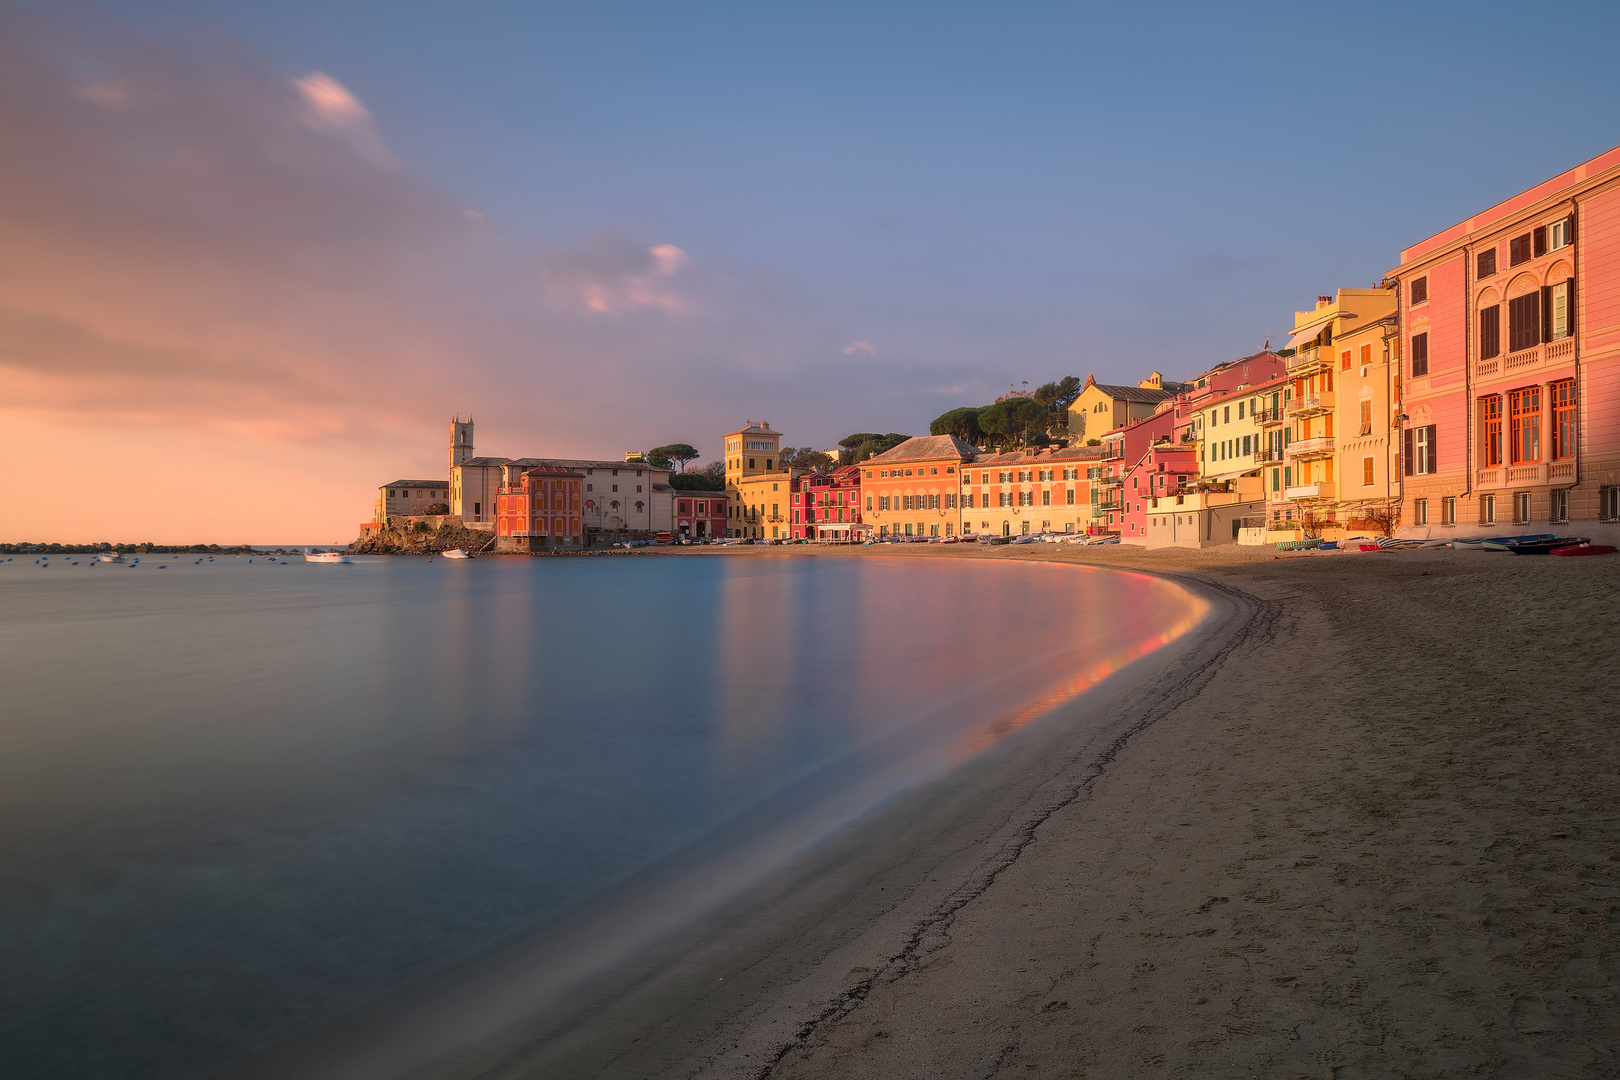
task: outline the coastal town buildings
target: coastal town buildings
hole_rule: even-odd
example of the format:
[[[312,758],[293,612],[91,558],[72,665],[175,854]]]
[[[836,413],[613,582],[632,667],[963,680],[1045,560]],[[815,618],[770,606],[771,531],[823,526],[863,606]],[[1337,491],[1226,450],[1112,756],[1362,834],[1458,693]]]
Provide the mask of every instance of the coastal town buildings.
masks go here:
[[[1099,384],[1090,373],[1082,390],[1068,408],[1068,428],[1071,439],[1083,442],[1101,438],[1107,432],[1121,429],[1129,424],[1152,416],[1162,404],[1188,389],[1188,384],[1165,380],[1160,372],[1155,372],[1135,386]]]
[[[790,526],[792,538],[820,541],[849,542],[864,539],[866,531],[861,520],[862,467],[848,464],[825,472],[807,472],[795,475],[790,484]]]
[[[789,521],[786,511],[793,471],[782,463],[780,455],[782,433],[771,429],[767,420],[756,424],[750,420],[742,428],[726,434],[724,442],[725,481],[728,504],[728,534],[733,537],[760,539],[780,539],[789,535]]]
[[[961,532],[1005,536],[1041,533],[1085,533],[1094,523],[1098,510],[1090,495],[1094,486],[1088,474],[1102,458],[1102,447],[1052,447],[1020,449],[1001,453],[979,453],[961,465]]]
[[[727,499],[724,492],[686,489],[677,489],[675,493],[674,532],[676,536],[685,539],[709,539],[727,536]]]
[[[391,516],[416,516],[446,512],[440,507],[447,507],[449,486],[448,482],[443,480],[410,480],[400,479],[380,486],[377,498],[374,503],[373,523],[382,524]]]
[[[1613,539],[1620,516],[1620,149],[1612,150],[1406,248],[1389,276],[1399,289],[1402,385],[1400,439],[1402,534],[1415,537],[1560,530]]]
[[[861,462],[863,523],[870,525],[874,536],[908,536],[939,537],[961,535],[963,510],[958,504],[961,493],[959,469],[976,458],[977,448],[951,435],[913,437],[885,452]]]
[[[496,550],[529,551],[582,546],[584,542],[582,494],[583,475],[579,469],[558,466],[539,466],[523,470],[514,481],[502,485],[496,494]]]

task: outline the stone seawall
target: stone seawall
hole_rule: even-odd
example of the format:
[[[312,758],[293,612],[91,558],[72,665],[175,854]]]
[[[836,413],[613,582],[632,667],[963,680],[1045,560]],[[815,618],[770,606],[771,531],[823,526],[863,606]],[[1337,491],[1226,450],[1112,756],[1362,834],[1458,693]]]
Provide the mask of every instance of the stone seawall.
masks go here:
[[[459,517],[451,515],[416,517],[390,517],[381,529],[370,529],[347,548],[349,554],[427,555],[455,549],[460,549],[472,554],[484,551],[493,545],[495,538],[490,530],[468,528]]]

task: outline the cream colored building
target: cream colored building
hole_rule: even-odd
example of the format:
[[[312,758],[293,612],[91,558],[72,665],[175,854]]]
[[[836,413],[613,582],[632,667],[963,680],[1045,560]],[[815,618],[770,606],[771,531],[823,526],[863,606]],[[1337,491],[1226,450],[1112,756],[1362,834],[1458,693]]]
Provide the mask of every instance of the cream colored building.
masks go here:
[[[1152,416],[1164,402],[1169,401],[1188,388],[1187,384],[1165,380],[1160,372],[1155,372],[1135,386],[1101,384],[1089,373],[1084,388],[1068,409],[1068,425],[1070,438],[1078,443],[1100,438],[1109,431],[1121,429],[1136,421]]]
[[[1049,533],[1084,534],[1101,512],[1093,496],[1093,470],[1097,469],[1103,453],[1102,447],[1081,446],[1066,448],[1028,448],[997,454],[976,454],[973,460],[961,465],[961,530],[963,534],[1022,535]]]

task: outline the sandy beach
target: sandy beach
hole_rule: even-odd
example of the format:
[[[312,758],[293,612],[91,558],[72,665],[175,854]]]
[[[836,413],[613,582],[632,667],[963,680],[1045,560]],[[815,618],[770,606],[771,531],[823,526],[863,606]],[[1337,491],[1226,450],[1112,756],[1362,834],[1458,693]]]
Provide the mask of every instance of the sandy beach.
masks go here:
[[[1199,552],[1035,545],[992,549],[909,546],[834,553],[827,557],[1047,559],[1142,569],[1177,577],[1216,605],[1206,626],[1086,695],[1084,708],[1107,711],[1112,724],[1082,745],[1065,745],[1062,723],[1047,724],[893,806],[612,983],[594,988],[564,1028],[531,1032],[479,1066],[480,1077],[679,1077],[1482,1076],[1602,1076],[1620,1071],[1615,975],[1620,968],[1620,742],[1613,699],[1620,559],[1563,560],[1441,550],[1330,556],[1231,548]]]

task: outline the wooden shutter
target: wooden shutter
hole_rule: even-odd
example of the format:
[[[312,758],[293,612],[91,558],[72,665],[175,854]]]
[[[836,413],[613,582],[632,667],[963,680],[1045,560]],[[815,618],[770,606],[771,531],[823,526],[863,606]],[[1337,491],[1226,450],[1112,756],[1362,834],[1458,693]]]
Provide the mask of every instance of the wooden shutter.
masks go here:
[[[1550,286],[1543,286],[1540,290],[1540,341],[1544,342],[1552,340],[1552,290]],[[1544,229],[1537,231],[1543,234],[1543,248],[1544,246]]]
[[[1547,226],[1542,226],[1533,230],[1533,256],[1538,257],[1546,253],[1548,248]]]
[[[1566,308],[1566,329],[1568,336],[1573,337],[1576,329],[1575,279],[1571,277],[1565,280],[1566,292],[1565,298]],[[1573,217],[1568,220],[1573,223]]]
[[[1433,476],[1437,471],[1437,425],[1428,425],[1427,430],[1427,473]]]
[[[1403,432],[1403,442],[1402,463],[1403,475],[1409,476],[1413,474],[1414,437],[1415,431],[1409,428]]]

